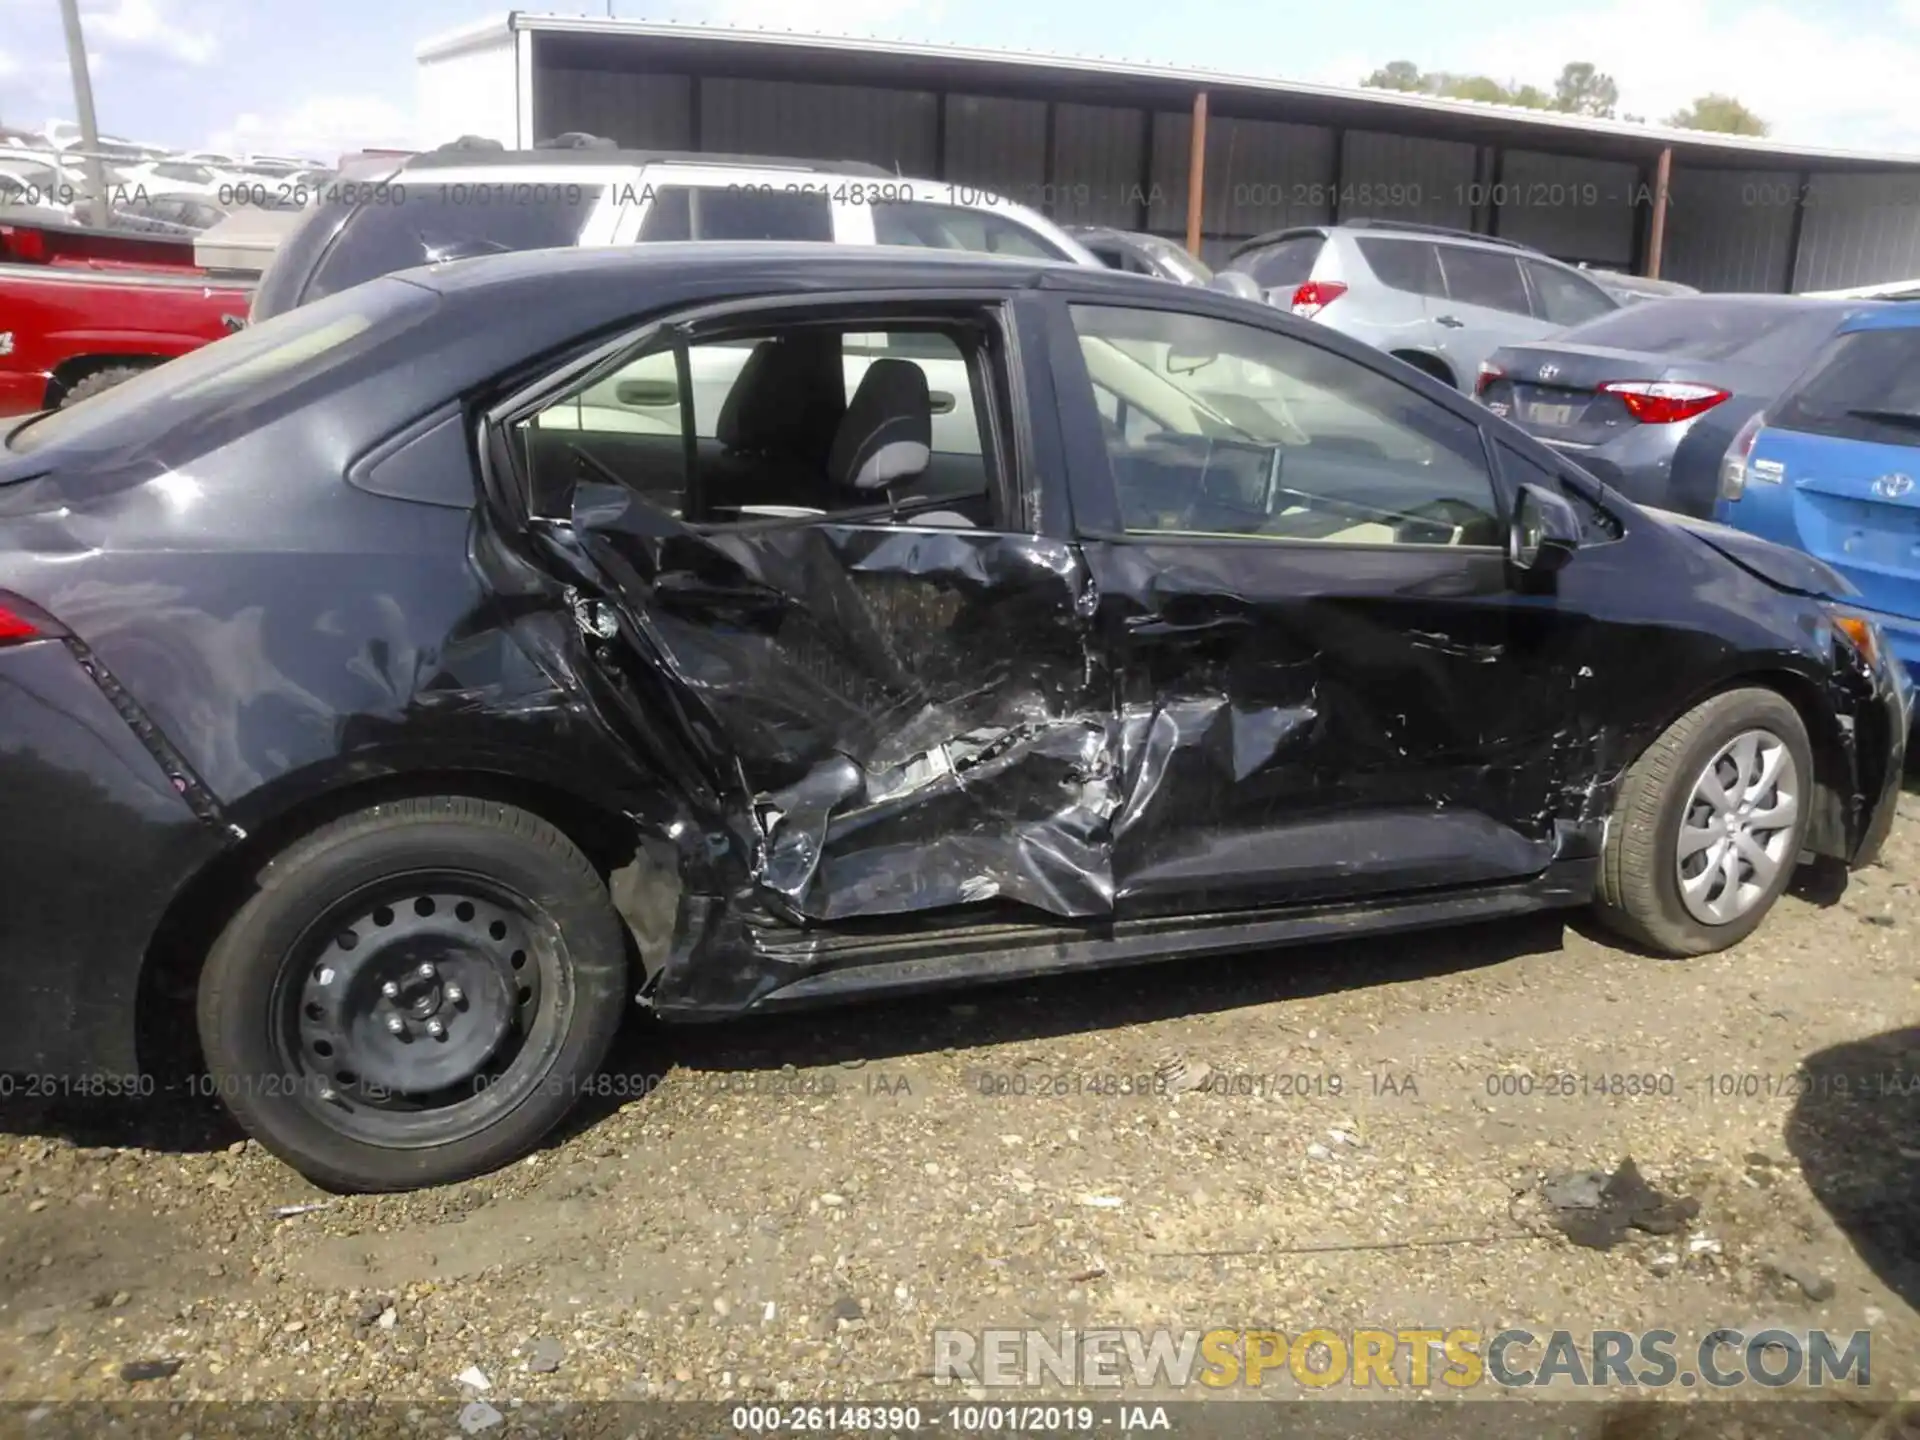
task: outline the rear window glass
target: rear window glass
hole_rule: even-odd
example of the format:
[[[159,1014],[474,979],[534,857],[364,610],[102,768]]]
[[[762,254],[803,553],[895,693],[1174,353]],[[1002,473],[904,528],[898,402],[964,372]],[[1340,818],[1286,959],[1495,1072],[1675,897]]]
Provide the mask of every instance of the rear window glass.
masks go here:
[[[363,287],[320,303],[299,308],[177,357],[96,395],[33,420],[9,434],[6,448],[22,453],[83,439],[89,434],[110,429],[143,407],[164,425],[180,424],[186,407],[216,406],[249,388],[302,381],[362,351],[366,345],[412,323],[439,302],[435,292],[398,280]]]
[[[386,189],[387,199],[364,202],[349,216],[339,236],[319,264],[304,292],[305,302],[323,298],[382,275],[417,266],[473,256],[577,245],[585,222],[602,195],[604,186],[569,183],[526,185],[454,182],[419,183],[409,180]]]
[[[1232,263],[1231,268],[1247,273],[1264,289],[1296,286],[1309,280],[1325,239],[1316,233],[1288,238],[1239,256]]]
[[[825,194],[762,190],[750,187],[687,187],[691,210],[692,239],[742,241],[833,241],[831,206]],[[676,187],[665,187],[656,193],[656,204]]]
[[[876,244],[959,250],[977,253],[1006,255],[1026,259],[1063,260],[1069,258],[1064,252],[1016,220],[982,209],[924,202],[881,200],[871,205]]]
[[[1887,444],[1920,445],[1920,328],[1858,331],[1836,337],[1770,414],[1770,423],[1783,429]]]
[[[1810,328],[1822,333],[1840,322],[1840,314],[1786,306],[1722,300],[1682,298],[1641,302],[1584,323],[1563,337],[1583,344],[1661,354],[1675,360],[1729,360],[1755,350],[1766,351],[1774,341],[1786,341]]]
[[[1389,288],[1420,295],[1437,297],[1445,294],[1435,246],[1425,242],[1365,237],[1356,242],[1361,254],[1376,277]]]

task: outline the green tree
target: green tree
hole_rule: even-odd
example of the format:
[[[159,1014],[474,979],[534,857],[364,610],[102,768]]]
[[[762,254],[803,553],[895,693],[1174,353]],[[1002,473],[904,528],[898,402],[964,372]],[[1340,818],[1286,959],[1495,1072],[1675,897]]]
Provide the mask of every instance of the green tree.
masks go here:
[[[1769,132],[1769,124],[1734,97],[1717,93],[1710,93],[1696,99],[1688,106],[1668,117],[1666,123],[1674,127],[1742,135],[1763,136]]]
[[[1436,82],[1430,92],[1443,97],[1494,103],[1511,103],[1511,93],[1508,88],[1487,76],[1457,75],[1446,74],[1429,78]]]
[[[1555,108],[1553,98],[1537,86],[1530,84],[1524,84],[1511,89],[1508,98],[1508,103],[1529,108],[1546,109]]]
[[[1417,66],[1410,61],[1396,60],[1375,71],[1360,83],[1365,87],[1387,89],[1405,92],[1421,92],[1427,89],[1427,81]]]
[[[1612,117],[1619,98],[1618,85],[1611,76],[1601,73],[1590,62],[1571,62],[1565,65],[1554,86],[1553,108],[1564,112],[1599,117]]]

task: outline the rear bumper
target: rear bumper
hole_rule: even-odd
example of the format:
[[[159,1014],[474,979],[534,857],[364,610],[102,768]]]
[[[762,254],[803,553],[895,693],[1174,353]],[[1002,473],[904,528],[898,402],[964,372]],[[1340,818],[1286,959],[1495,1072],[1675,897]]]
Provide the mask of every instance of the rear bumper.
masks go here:
[[[1687,426],[1640,426],[1602,445],[1585,446],[1535,437],[1635,503],[1702,518],[1710,517],[1714,502],[1713,486],[1718,476],[1699,474],[1696,467],[1683,464]]]
[[[224,845],[223,836],[193,813],[167,774],[62,641],[42,640],[0,650],[0,870],[7,892],[0,910],[0,1071],[51,1077],[132,1076],[136,1073],[135,1008],[142,965],[159,919],[180,887]]]

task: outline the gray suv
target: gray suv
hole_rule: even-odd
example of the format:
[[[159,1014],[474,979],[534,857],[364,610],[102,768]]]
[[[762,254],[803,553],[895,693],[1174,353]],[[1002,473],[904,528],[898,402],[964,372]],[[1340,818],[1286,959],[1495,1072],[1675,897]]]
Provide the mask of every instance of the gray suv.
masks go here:
[[[1620,301],[1578,271],[1528,246],[1468,232],[1402,223],[1358,220],[1332,225],[1291,228],[1250,239],[1234,249],[1227,268],[1248,275],[1272,303],[1392,353],[1458,389],[1471,394],[1482,362],[1497,348],[1536,340],[1619,307]]]

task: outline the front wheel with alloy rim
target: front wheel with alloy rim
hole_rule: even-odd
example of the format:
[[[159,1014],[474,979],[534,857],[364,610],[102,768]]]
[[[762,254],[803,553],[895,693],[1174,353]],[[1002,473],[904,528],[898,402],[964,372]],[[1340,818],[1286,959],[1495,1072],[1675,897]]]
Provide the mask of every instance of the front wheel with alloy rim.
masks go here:
[[[1659,952],[1679,956],[1703,954],[1730,946],[1754,931],[1787,886],[1800,856],[1811,809],[1812,759],[1805,725],[1796,709],[1776,691],[1748,687],[1718,695],[1689,711],[1665,731],[1627,772],[1616,799],[1603,858],[1597,908],[1604,922],[1627,938]]]
[[[545,821],[511,806],[465,797],[427,797],[372,808],[324,826],[274,858],[258,876],[258,889],[217,940],[200,980],[199,1026],[212,1086],[260,1143],[317,1182],[341,1190],[402,1190],[470,1177],[518,1158],[563,1117],[601,1065],[625,1010],[625,930],[598,872],[569,840]]]

